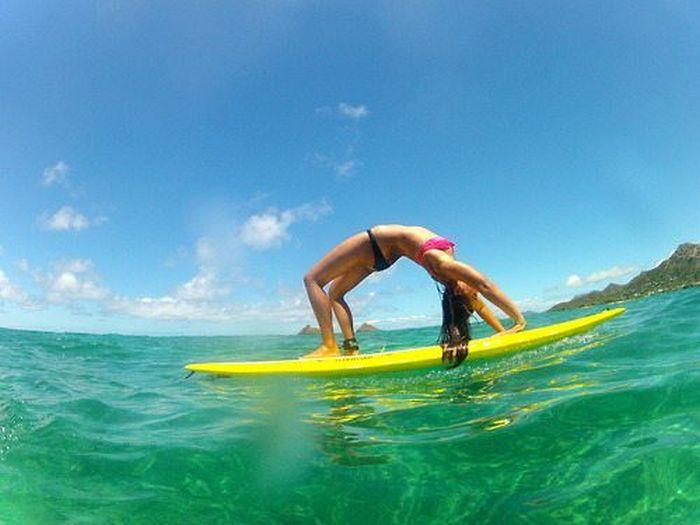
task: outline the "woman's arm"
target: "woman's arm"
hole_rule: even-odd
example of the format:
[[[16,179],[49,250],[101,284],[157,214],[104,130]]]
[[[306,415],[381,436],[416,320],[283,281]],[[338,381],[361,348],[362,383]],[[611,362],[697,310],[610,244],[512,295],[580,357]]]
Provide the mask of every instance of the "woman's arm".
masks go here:
[[[424,262],[430,265],[433,272],[439,277],[449,280],[460,280],[465,282],[483,296],[509,316],[515,324],[504,333],[512,333],[520,331],[527,325],[526,320],[515,303],[493,282],[475,269],[468,265],[455,260],[450,256],[437,250],[430,250],[424,258]],[[430,256],[431,260],[427,261]]]
[[[498,333],[504,332],[506,331],[500,321],[496,316],[480,298],[476,297],[471,303],[474,310],[488,325],[492,327],[493,330]]]
[[[457,286],[460,294],[467,298],[470,307],[472,311],[478,313],[482,320],[486,322],[497,333],[506,331],[500,321],[488,306],[479,297],[477,292],[472,288],[462,281],[457,281]]]

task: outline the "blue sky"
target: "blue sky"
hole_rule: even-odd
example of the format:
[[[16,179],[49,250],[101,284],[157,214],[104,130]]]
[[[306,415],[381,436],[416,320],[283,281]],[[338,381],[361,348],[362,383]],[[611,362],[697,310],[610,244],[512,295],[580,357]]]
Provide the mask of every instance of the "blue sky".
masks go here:
[[[0,11],[0,327],[161,334],[291,333],[313,320],[300,282],[306,269],[342,238],[378,223],[422,224],[458,242],[458,257],[487,274],[525,309],[541,310],[575,294],[630,279],[638,270],[650,268],[681,242],[700,240],[700,5],[695,2],[356,2],[269,1],[233,2],[7,2]],[[435,288],[423,270],[405,261],[365,283],[348,298],[359,322],[371,321],[384,328],[435,324],[439,311]]]

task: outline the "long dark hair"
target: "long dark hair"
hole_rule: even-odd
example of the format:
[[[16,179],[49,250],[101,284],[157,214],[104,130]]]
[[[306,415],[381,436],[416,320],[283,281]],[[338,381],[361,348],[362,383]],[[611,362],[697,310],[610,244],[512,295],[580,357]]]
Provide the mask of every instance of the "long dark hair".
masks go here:
[[[450,369],[458,366],[465,360],[468,354],[468,344],[471,339],[469,320],[473,311],[469,302],[464,295],[458,293],[454,283],[446,283],[442,292],[442,324],[438,342],[443,348],[443,361],[451,364]]]

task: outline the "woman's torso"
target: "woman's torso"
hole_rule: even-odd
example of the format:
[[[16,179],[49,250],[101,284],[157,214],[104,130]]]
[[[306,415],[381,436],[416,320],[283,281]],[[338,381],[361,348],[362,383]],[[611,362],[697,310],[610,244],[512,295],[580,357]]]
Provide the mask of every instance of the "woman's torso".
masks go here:
[[[403,256],[418,262],[416,258],[421,245],[430,239],[439,236],[435,232],[420,226],[388,225],[378,225],[371,228],[371,229],[384,256],[387,261],[392,264],[399,258]]]

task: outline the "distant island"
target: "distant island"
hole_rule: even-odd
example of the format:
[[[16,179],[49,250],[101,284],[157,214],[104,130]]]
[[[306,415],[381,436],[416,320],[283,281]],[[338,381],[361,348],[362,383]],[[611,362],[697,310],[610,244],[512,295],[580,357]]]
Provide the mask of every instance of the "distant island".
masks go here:
[[[670,257],[659,264],[653,269],[642,272],[625,285],[611,284],[602,290],[592,292],[577,296],[571,300],[557,304],[550,309],[551,311],[564,310],[628,300],[689,287],[700,286],[700,244],[684,243],[679,246]]]
[[[320,334],[320,329],[317,327],[313,327],[307,324],[306,326],[301,329],[298,333],[298,335],[309,335]]]
[[[298,333],[298,335],[313,335],[320,334],[320,329],[317,327],[313,327],[308,324],[302,328]],[[355,331],[360,332],[367,332],[380,330],[378,328],[368,323],[364,323]]]

